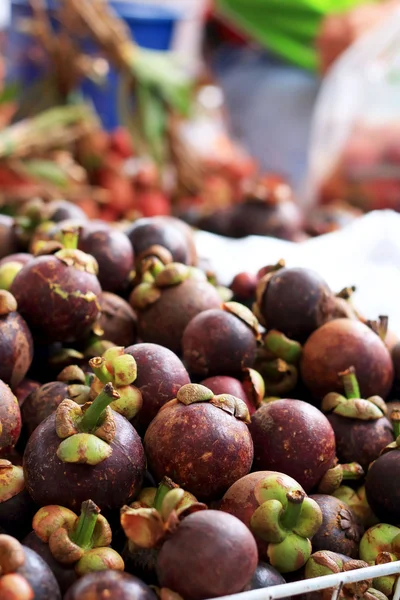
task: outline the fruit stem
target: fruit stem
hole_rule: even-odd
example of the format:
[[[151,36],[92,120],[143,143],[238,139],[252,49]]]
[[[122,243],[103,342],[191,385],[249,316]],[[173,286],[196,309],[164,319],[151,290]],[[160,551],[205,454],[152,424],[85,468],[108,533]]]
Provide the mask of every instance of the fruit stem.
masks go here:
[[[342,470],[342,480],[355,480],[359,479],[364,475],[364,471],[362,467],[358,463],[354,462],[352,463],[340,465]]]
[[[78,249],[79,232],[79,228],[73,228],[68,229],[63,229],[61,235],[61,242],[65,249],[74,250]]]
[[[106,384],[112,382],[113,378],[111,374],[108,370],[106,366],[106,362],[104,358],[100,357],[95,357],[89,360],[89,365],[92,369],[97,378],[105,385]]]
[[[393,411],[390,418],[393,426],[394,436],[396,440],[400,435],[400,411],[396,410],[394,411]]]
[[[81,512],[74,532],[70,534],[70,538],[75,544],[84,549],[90,549],[92,546],[92,539],[94,531],[100,511],[99,507],[91,500],[87,500],[81,504]]]
[[[360,391],[354,367],[350,367],[350,368],[343,372],[338,375],[342,378],[342,380],[345,392],[347,399],[360,399]]]
[[[164,477],[161,481],[159,485],[154,499],[153,508],[159,512],[161,512],[163,501],[168,492],[174,489],[172,482],[169,478]]]
[[[302,507],[303,502],[305,497],[305,493],[300,490],[295,490],[291,492],[288,492],[286,496],[288,503],[285,511],[281,519],[282,526],[291,531],[296,525],[298,521]]]
[[[385,341],[387,336],[388,330],[388,326],[389,320],[388,316],[379,316],[379,320],[378,329],[379,335],[382,341]]]
[[[107,383],[101,392],[91,404],[82,417],[79,423],[79,430],[82,432],[90,432],[96,428],[106,408],[114,401],[120,397],[118,393],[114,389],[113,385],[111,383]]]

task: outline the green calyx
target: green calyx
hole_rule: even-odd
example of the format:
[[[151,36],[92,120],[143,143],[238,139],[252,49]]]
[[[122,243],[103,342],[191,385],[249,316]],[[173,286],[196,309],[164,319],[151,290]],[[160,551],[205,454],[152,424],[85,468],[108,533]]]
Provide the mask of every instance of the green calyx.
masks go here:
[[[13,312],[17,311],[17,304],[16,300],[13,295],[9,292],[5,290],[0,290],[0,316],[6,316]]]
[[[78,249],[79,236],[81,231],[81,227],[72,227],[68,228],[64,228],[57,237],[58,241],[62,244],[63,248],[70,250],[74,250]]]
[[[16,276],[22,268],[21,263],[15,261],[7,262],[0,266],[0,289],[6,290],[10,290],[12,284]]]
[[[25,484],[23,470],[22,466],[15,466],[9,461],[4,459],[0,459],[0,502],[5,502],[21,492],[25,489]]]
[[[114,389],[111,383],[108,383],[92,403],[87,403],[82,406],[69,399],[63,401],[56,410],[56,433],[63,440],[58,447],[57,454],[58,458],[64,462],[96,465],[110,456],[112,452],[111,443],[114,439],[116,432],[116,427],[110,404],[119,398],[119,394]]]
[[[366,495],[365,486],[360,487],[357,491],[352,488],[344,485],[341,485],[338,489],[332,492],[331,494],[349,506],[365,528],[368,528],[379,523],[379,519],[374,514],[368,502]]]
[[[302,346],[297,341],[291,340],[282,333],[276,330],[270,330],[266,335],[264,339],[264,346],[266,350],[270,352],[273,356],[275,358],[281,359],[287,363],[294,365],[298,364],[300,360],[302,352]]]
[[[311,555],[305,567],[305,575],[306,579],[341,573],[368,567],[366,562],[359,560],[343,560],[342,556],[330,551],[318,551]],[[340,592],[339,597],[344,599],[351,597],[362,598],[366,594],[370,587],[370,581],[366,580],[361,580],[353,583],[344,584]],[[332,596],[333,589],[328,589],[324,591],[323,598]]]
[[[248,326],[253,333],[257,341],[261,340],[261,335],[259,329],[259,322],[257,318],[254,313],[241,303],[230,301],[232,302],[226,302],[222,305],[222,309],[227,312],[235,316],[241,320],[244,324]]]
[[[287,486],[277,479],[276,474],[272,473],[257,485],[254,491],[255,496],[260,505],[254,512],[250,522],[252,532],[268,544],[267,554],[272,565],[283,573],[295,571],[303,566],[307,561],[312,552],[310,539],[318,530],[322,523],[322,514],[318,504],[307,496],[300,486],[294,488],[290,479]]]
[[[265,396],[265,384],[264,380],[262,376],[259,372],[254,369],[247,368],[243,371],[241,380],[242,382],[242,386],[245,392],[247,397],[252,404],[257,410],[262,404],[263,400]]]
[[[337,393],[328,393],[324,398],[322,402],[322,410],[325,412],[331,412],[346,418],[357,419],[367,421],[376,420],[383,417],[387,412],[387,408],[383,399],[378,396],[373,396],[367,399],[360,398],[360,391],[354,367],[351,367],[340,374],[345,392],[345,396]]]
[[[119,398],[111,403],[111,408],[125,417],[129,420],[135,417],[141,408],[143,403],[142,395],[139,389],[133,385],[137,377],[137,367],[135,359],[130,355],[125,353],[123,347],[111,347],[104,353],[102,357],[96,357],[88,361],[95,375],[91,385],[91,396],[94,397],[100,392],[103,386],[108,383],[112,383],[119,395]]]
[[[256,364],[256,368],[262,375],[265,381],[266,392],[268,396],[276,396],[280,397],[284,396],[294,389],[298,381],[298,364],[300,360],[302,351],[302,347],[298,342],[291,340],[277,330],[271,330],[264,336],[263,345],[259,349]]]
[[[348,463],[350,464],[336,465],[327,471],[319,482],[318,488],[318,492],[324,494],[331,494],[340,487],[343,481],[356,480],[361,479],[364,475],[364,469],[357,463]]]
[[[167,477],[164,477],[157,489],[150,488],[143,490],[138,499],[130,507],[126,506],[121,509],[121,524],[127,537],[134,547],[143,548],[156,548],[161,542],[167,533],[173,531],[184,517],[196,511],[207,509],[206,505],[198,502],[194,496],[180,488]]]
[[[177,401],[187,406],[197,403],[207,402],[240,420],[250,424],[250,415],[246,404],[240,399],[234,396],[228,394],[214,395],[212,391],[203,385],[197,384],[186,384],[180,388],[177,394]]]
[[[361,540],[359,550],[360,558],[372,566],[376,564],[384,564],[390,562],[400,560],[400,528],[384,523],[379,523],[366,531]],[[392,595],[397,576],[386,576],[373,579],[373,586],[382,593],[388,596]]]

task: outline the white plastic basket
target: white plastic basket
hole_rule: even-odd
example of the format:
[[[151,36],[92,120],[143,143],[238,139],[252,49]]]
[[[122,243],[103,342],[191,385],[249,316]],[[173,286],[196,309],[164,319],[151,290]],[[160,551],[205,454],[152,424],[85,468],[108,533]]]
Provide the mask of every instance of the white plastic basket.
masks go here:
[[[337,600],[342,586],[346,584],[389,575],[400,575],[400,561],[389,563],[326,576],[314,578],[302,581],[274,586],[269,588],[259,589],[223,597],[223,600],[276,600],[331,588],[333,588],[331,600]],[[393,600],[400,600],[400,579],[398,579],[394,591]]]

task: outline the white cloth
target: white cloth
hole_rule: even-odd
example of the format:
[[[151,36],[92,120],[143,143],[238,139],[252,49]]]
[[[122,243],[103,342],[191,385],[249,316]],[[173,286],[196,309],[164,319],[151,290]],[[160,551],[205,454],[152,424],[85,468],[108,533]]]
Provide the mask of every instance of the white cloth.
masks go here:
[[[0,0],[0,30],[1,30],[5,29],[8,25],[10,16],[10,0]]]

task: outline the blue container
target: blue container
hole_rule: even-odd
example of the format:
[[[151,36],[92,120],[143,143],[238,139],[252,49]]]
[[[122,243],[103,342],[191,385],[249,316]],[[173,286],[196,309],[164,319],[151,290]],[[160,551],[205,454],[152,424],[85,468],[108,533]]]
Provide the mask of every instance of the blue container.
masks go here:
[[[124,19],[130,30],[134,39],[141,47],[161,51],[166,51],[170,49],[176,24],[180,18],[178,14],[164,8],[149,4],[140,4],[115,0],[110,2],[110,5],[120,17]],[[11,24],[9,32],[6,56],[7,64],[7,81],[18,81],[22,86],[24,94],[29,93],[29,87],[40,78],[42,71],[41,65],[45,59],[43,51],[33,38],[19,30],[18,22],[22,19],[31,17],[32,13],[27,0],[12,0]],[[104,86],[99,86],[88,80],[82,83],[81,90],[86,98],[91,100],[101,119],[105,129],[112,130],[119,125],[117,110],[117,102],[119,79],[118,73],[111,68]],[[85,47],[85,51],[92,54],[99,52],[89,40]],[[57,4],[56,0],[51,0],[47,2],[50,12]],[[58,26],[57,21],[53,18],[52,23],[56,31]]]

